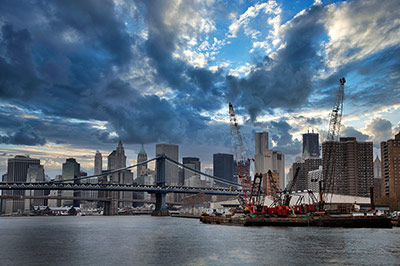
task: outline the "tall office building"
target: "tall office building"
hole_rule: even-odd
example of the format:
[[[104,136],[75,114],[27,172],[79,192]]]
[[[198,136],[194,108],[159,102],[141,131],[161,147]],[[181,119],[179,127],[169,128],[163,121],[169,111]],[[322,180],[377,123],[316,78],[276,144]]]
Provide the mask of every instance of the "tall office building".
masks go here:
[[[183,157],[182,160],[183,164],[192,164],[194,165],[194,169],[200,171],[201,169],[201,163],[199,158],[195,157]]]
[[[233,173],[234,169],[234,164],[233,155],[231,154],[217,153],[218,154],[213,154],[213,175],[228,181],[235,182],[239,182],[235,178]],[[216,180],[216,184],[220,186],[229,186],[225,184],[217,181]]]
[[[182,185],[186,186],[195,187],[200,187],[201,185],[201,179],[200,175],[184,168],[183,173],[183,180],[181,180],[181,182],[183,181]],[[195,170],[200,171],[201,169],[201,163],[199,158],[193,157],[183,157],[182,159],[182,163],[187,166]]]
[[[94,159],[94,175],[102,174],[104,172],[103,169],[103,159],[102,154],[98,151],[97,150]],[[106,183],[107,179],[107,176],[100,176],[95,179],[97,183],[102,184],[102,183]],[[106,192],[104,191],[97,191],[96,193],[98,198],[105,198],[106,196]],[[104,203],[105,202],[98,201],[96,205],[98,206],[96,207],[103,207]]]
[[[330,188],[328,192],[333,192],[339,194],[359,196],[369,196],[370,189],[373,185],[373,142],[357,142],[356,137],[349,137],[347,138],[340,138],[340,141],[327,141],[322,144],[323,158],[323,177],[329,181],[325,185],[326,188]]]
[[[80,183],[80,181],[75,179],[80,178],[80,164],[73,158],[68,158],[64,164],[63,162],[62,169],[62,180],[67,183]],[[78,196],[79,192],[70,190],[64,190],[61,192],[62,196],[72,197],[74,196]],[[75,200],[75,206],[74,205],[74,201],[70,199],[64,199],[61,201],[61,205],[65,207],[66,206],[70,206],[78,207]],[[64,181],[67,180],[69,181]]]
[[[269,141],[268,136],[268,132],[257,132],[255,135],[255,153],[258,154],[263,154],[267,151],[269,150],[269,146],[268,141]]]
[[[49,199],[48,202],[48,206],[51,207],[60,207],[61,205],[61,200],[59,199]],[[51,190],[49,194],[49,195],[54,196],[61,196],[61,190]],[[54,181],[62,181],[62,175],[56,175]]]
[[[98,198],[98,191],[92,190],[82,190],[84,191],[80,191],[78,195],[79,195],[84,198]],[[82,200],[80,201],[75,201],[74,205],[79,206],[83,205],[83,208],[95,208],[97,205],[97,203],[93,201],[90,201]],[[81,183],[92,184],[96,184],[98,183],[98,179],[96,178],[87,178],[81,180]],[[81,170],[80,172],[80,176],[83,177],[88,176],[88,173]]]
[[[44,168],[42,165],[40,165],[34,164],[36,165],[31,165],[28,167],[27,176],[27,182],[32,182],[32,183],[45,181],[45,177]],[[25,199],[25,210],[29,211],[32,207],[33,206],[44,206],[44,199]],[[26,190],[25,193],[26,196],[44,196],[44,191],[42,190]]]
[[[155,183],[155,171],[148,168],[141,171],[141,175],[136,178],[135,182],[139,185],[154,185]],[[134,192],[133,194],[133,198],[135,199],[146,200],[150,201],[151,199],[155,197],[155,195],[147,192]],[[136,207],[138,206],[142,206],[145,204],[143,203],[136,203],[132,204]]]
[[[148,167],[147,163],[136,167],[138,168],[137,169],[137,173],[136,182],[138,185],[153,185],[154,181],[155,173],[155,171],[148,169]],[[144,145],[142,144],[141,148],[137,156],[137,163],[141,163],[147,161],[148,159],[147,154],[144,148]],[[136,199],[147,200],[151,200],[151,194],[150,194],[146,192],[134,192],[132,196]],[[143,203],[134,203],[134,206],[142,206],[145,204]]]
[[[122,143],[121,139],[118,144],[117,149],[112,151],[110,155],[108,157],[108,170],[112,170],[120,168],[126,167],[126,160],[127,158],[125,154],[124,148],[122,144]],[[118,175],[114,175],[116,176],[113,176],[113,181],[120,182],[120,180],[118,180]]]
[[[256,150],[255,159],[255,169],[256,173],[260,173],[263,174],[263,178],[269,182],[269,180],[266,174],[270,169],[272,172],[276,171],[279,178],[276,180],[278,188],[283,189],[286,183],[285,180],[285,159],[284,155],[281,151],[271,150],[268,147],[268,132],[257,132],[255,136],[255,152]]]
[[[98,151],[96,151],[94,162],[94,175],[97,175],[102,173],[102,154]]]
[[[0,213],[5,213],[5,201],[4,199],[0,199]],[[7,173],[6,173],[2,175],[2,179],[1,180],[2,182],[6,182],[7,180]],[[4,195],[2,190],[1,192],[0,190],[0,195]]]
[[[156,156],[161,156],[159,155],[165,154],[165,155],[173,160],[178,162],[179,158],[179,147],[178,145],[170,144],[156,144]],[[165,169],[165,176],[166,184],[169,185],[178,185],[179,179],[179,171],[178,166],[172,164],[168,162],[166,162]]]
[[[27,178],[28,168],[32,165],[40,165],[40,160],[31,158],[28,156],[22,156],[18,155],[13,158],[9,159],[8,158],[7,177],[7,182],[26,182]],[[23,199],[5,199],[5,213],[10,213],[20,211],[24,211],[25,204]],[[13,191],[3,191],[3,195],[16,195],[21,196],[25,195],[25,190],[15,190]]]
[[[144,149],[144,145],[142,143],[142,146],[138,154],[137,159],[137,163],[141,163],[147,161],[148,157],[147,158],[147,154]],[[137,167],[137,177],[140,177],[143,173],[144,175],[146,168],[147,170],[147,162],[146,164],[138,166]]]
[[[383,196],[388,196],[392,198],[400,199],[400,131],[395,137],[395,139],[391,139],[385,142],[381,142],[381,156],[382,186],[382,192]]]
[[[320,156],[319,143],[319,134],[317,133],[304,133],[306,134],[302,134],[303,140],[303,145],[302,158],[305,160],[311,158],[319,158]]]
[[[112,151],[108,157],[108,165],[107,170],[113,170],[126,167],[126,161],[127,157],[126,157],[123,145],[120,139],[116,150]],[[111,183],[124,184],[133,184],[133,173],[129,170],[125,170],[115,173],[111,174],[109,177]],[[115,197],[119,199],[123,199],[132,200],[133,198],[133,192],[112,192],[112,197]],[[124,202],[120,201],[118,205],[120,207],[128,206],[132,206],[132,202]],[[115,205],[112,209],[116,210]]]
[[[382,173],[381,169],[382,169],[381,165],[381,161],[377,155],[376,158],[374,161],[373,168],[374,166],[374,193],[376,198],[380,198],[382,195]]]

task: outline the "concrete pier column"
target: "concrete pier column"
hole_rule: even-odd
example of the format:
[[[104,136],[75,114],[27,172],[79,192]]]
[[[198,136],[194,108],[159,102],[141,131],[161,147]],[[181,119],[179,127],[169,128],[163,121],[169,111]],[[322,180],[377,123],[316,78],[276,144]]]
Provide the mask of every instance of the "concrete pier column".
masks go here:
[[[156,195],[156,207],[152,214],[152,216],[169,216],[169,213],[166,207],[166,193],[164,192],[157,192]],[[163,155],[156,159],[156,185],[161,187],[165,187],[165,163],[166,157],[164,153]]]
[[[106,197],[110,199],[110,201],[105,201],[103,207],[104,205],[103,211],[103,215],[107,216],[116,215],[118,214],[118,192],[116,191],[105,191],[105,193]]]

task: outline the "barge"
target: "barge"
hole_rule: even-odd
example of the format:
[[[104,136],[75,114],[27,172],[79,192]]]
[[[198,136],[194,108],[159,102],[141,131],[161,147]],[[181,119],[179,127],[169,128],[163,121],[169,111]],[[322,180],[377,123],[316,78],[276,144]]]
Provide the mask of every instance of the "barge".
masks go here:
[[[207,224],[236,225],[241,226],[285,226],[304,227],[308,226],[327,227],[361,228],[392,228],[392,223],[390,218],[385,216],[370,215],[356,216],[344,214],[345,215],[314,215],[308,216],[304,215],[300,216],[276,217],[247,215],[239,216],[212,216],[205,214],[200,217],[200,222]]]

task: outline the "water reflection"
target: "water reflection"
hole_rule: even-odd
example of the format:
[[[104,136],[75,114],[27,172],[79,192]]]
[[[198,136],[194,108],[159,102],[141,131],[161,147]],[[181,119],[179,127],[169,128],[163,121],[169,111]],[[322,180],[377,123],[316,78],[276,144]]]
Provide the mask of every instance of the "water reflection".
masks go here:
[[[301,228],[289,227],[239,227],[201,224],[198,220],[163,217],[137,217],[128,216],[120,217],[0,217],[0,265],[223,265],[308,265],[312,264],[319,265],[331,264],[344,265],[375,264],[398,265],[400,261],[400,228],[386,229]]]

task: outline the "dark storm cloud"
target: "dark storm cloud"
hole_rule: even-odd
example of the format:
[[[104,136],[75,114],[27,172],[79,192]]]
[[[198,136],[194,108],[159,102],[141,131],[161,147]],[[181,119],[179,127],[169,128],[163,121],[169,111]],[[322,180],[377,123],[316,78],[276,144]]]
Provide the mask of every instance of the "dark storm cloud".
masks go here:
[[[7,1],[1,3],[0,14],[5,20],[0,38],[0,97],[9,98],[10,102],[18,106],[40,112],[39,117],[50,117],[50,121],[44,122],[39,119],[22,120],[16,119],[1,126],[8,133],[2,136],[2,142],[21,144],[42,144],[48,141],[78,145],[90,142],[115,142],[119,137],[128,143],[145,143],[159,141],[168,141],[179,142],[188,131],[193,132],[204,127],[205,117],[199,115],[196,110],[207,107],[201,94],[194,99],[185,95],[190,90],[208,90],[209,97],[219,93],[212,87],[213,77],[211,72],[191,68],[182,63],[185,68],[184,73],[175,70],[166,76],[174,77],[182,73],[187,76],[175,84],[180,86],[174,89],[185,88],[184,79],[189,90],[176,95],[177,102],[164,100],[155,95],[142,96],[139,90],[120,80],[119,75],[128,72],[127,66],[142,55],[134,56],[132,50],[136,43],[136,35],[126,33],[125,26],[112,1],[58,1],[44,2]],[[81,120],[98,120],[106,122],[106,130],[93,129],[93,124],[70,122],[70,118]],[[30,129],[24,136],[20,130],[22,124],[29,124]],[[12,106],[3,107],[2,113],[11,113]],[[192,106],[196,101],[201,101],[200,107]],[[16,17],[25,17],[27,21],[21,21]],[[186,101],[181,101],[181,97],[187,97]],[[117,132],[118,136],[112,135],[113,131]],[[161,49],[157,48],[151,50],[155,52]],[[136,51],[142,49],[136,45]]]
[[[331,109],[336,92],[339,85],[339,81],[341,77],[346,77],[347,81],[345,85],[344,98],[345,112],[348,106],[358,108],[362,108],[369,112],[384,105],[391,105],[400,102],[400,95],[399,91],[400,83],[400,47],[391,47],[377,53],[339,67],[335,72],[325,79],[319,80],[315,82],[316,92],[319,96],[319,99],[311,104]],[[355,73],[357,77],[357,82],[352,81],[351,78]]]
[[[217,110],[229,100],[233,100],[238,113],[248,112],[254,122],[263,111],[272,112],[274,108],[283,108],[290,112],[306,105],[314,84],[310,79],[320,68],[320,58],[317,53],[319,37],[324,34],[324,26],[317,22],[326,13],[323,6],[314,6],[288,23],[282,37],[287,46],[278,51],[274,59],[265,57],[256,65],[248,76],[241,79],[225,75],[224,69],[214,73],[205,68],[195,67],[173,56],[177,46],[185,45],[181,38],[180,26],[172,26],[164,21],[171,3],[164,1],[141,1],[136,25],[132,26],[137,35],[142,29],[148,32],[146,39],[141,39],[125,26],[126,15],[115,6],[113,1],[0,1],[1,30],[0,41],[0,97],[7,102],[26,109],[25,113],[37,112],[38,119],[25,119],[0,116],[0,121],[8,119],[7,123],[2,124],[2,142],[41,143],[49,142],[85,145],[115,142],[120,136],[126,143],[177,142],[183,141],[230,144],[229,129],[225,126],[208,124],[209,119],[200,112]],[[296,131],[285,119],[267,124],[272,138],[283,152],[294,154],[301,151],[300,142],[291,138],[290,131]],[[369,93],[348,95],[356,103],[363,101],[370,102],[380,97],[382,101],[398,99],[398,95],[390,94],[391,89],[383,89],[379,92],[371,85]],[[382,64],[383,57],[378,57],[365,64],[360,73],[366,75],[377,69],[373,62]],[[327,79],[323,87],[336,85],[343,72],[348,70],[343,68]],[[328,98],[330,107],[333,93],[322,91],[319,106]],[[393,64],[384,73],[398,74],[398,59]],[[103,121],[105,129],[93,128],[93,120]],[[8,105],[1,113],[12,115],[13,107]],[[312,125],[320,123],[319,119],[310,119],[304,123]],[[128,80],[133,73],[140,87]],[[183,11],[190,6],[191,2],[182,1]],[[151,95],[147,91],[157,91],[161,94]],[[141,75],[142,65],[146,71]],[[23,133],[25,123],[27,130]]]
[[[25,29],[21,30],[15,30],[13,26],[9,24],[1,26],[0,53],[0,96],[6,98],[12,98],[27,99],[38,93],[40,87],[44,83],[36,76],[33,59],[30,51],[33,44],[31,36],[28,30]]]
[[[0,143],[10,144],[25,145],[44,145],[46,142],[45,138],[41,137],[31,126],[27,125],[17,129],[16,133],[12,133],[9,135],[0,135]]]
[[[306,102],[309,95],[313,89],[311,79],[314,74],[315,67],[319,65],[321,60],[317,54],[317,49],[316,40],[324,31],[324,26],[317,22],[324,14],[323,8],[319,6],[314,6],[303,14],[294,19],[289,25],[285,35],[284,42],[286,42],[286,47],[278,51],[276,58],[274,59],[267,57],[252,70],[248,77],[240,79],[230,76],[227,77],[227,81],[230,87],[230,96],[236,102],[245,106],[249,113],[253,122],[263,110],[271,110],[278,107],[291,109],[300,107]]]
[[[162,99],[155,95],[148,95],[142,96],[125,82],[118,80],[113,80],[105,90],[109,92],[115,90],[122,92],[110,95],[107,100],[97,103],[101,106],[97,109],[102,110],[102,113],[113,126],[120,137],[129,143],[148,143],[156,141],[171,141],[177,143],[181,141],[189,131],[195,132],[205,126],[204,122],[205,118],[179,105],[174,107],[167,100]],[[132,97],[127,99],[125,91],[129,90]]]
[[[42,118],[24,115],[23,111],[17,112],[12,116],[3,112],[5,109],[4,107],[0,109],[0,121],[2,126],[1,130],[6,133],[0,135],[1,143],[23,145],[45,145],[49,140],[56,143],[83,145],[99,144],[100,143],[96,137],[102,131],[94,128],[93,128],[91,124],[82,122],[72,122],[57,118]]]
[[[293,128],[286,120],[285,118],[281,118],[281,119],[277,121],[262,122],[262,123],[256,121],[255,126],[265,131],[269,132],[269,136],[272,141],[275,142],[273,148],[282,151],[284,154],[295,155],[299,154],[301,152],[302,144],[298,139],[293,139],[290,132]]]
[[[371,137],[367,135],[354,128],[354,127],[349,126],[343,128],[340,133],[340,137],[356,137],[357,141],[363,142],[368,140]]]
[[[223,77],[220,72],[214,73],[207,69],[203,68],[196,68],[179,59],[173,57],[176,47],[180,41],[178,38],[179,28],[165,24],[166,11],[169,7],[169,3],[165,1],[143,1],[146,10],[145,17],[148,28],[148,38],[145,43],[145,50],[147,54],[152,60],[152,64],[157,69],[156,81],[165,83],[175,91],[176,95],[176,100],[184,102],[191,106],[194,111],[211,110],[216,110],[220,108],[223,101],[224,87],[218,86],[218,84],[224,81]]]

